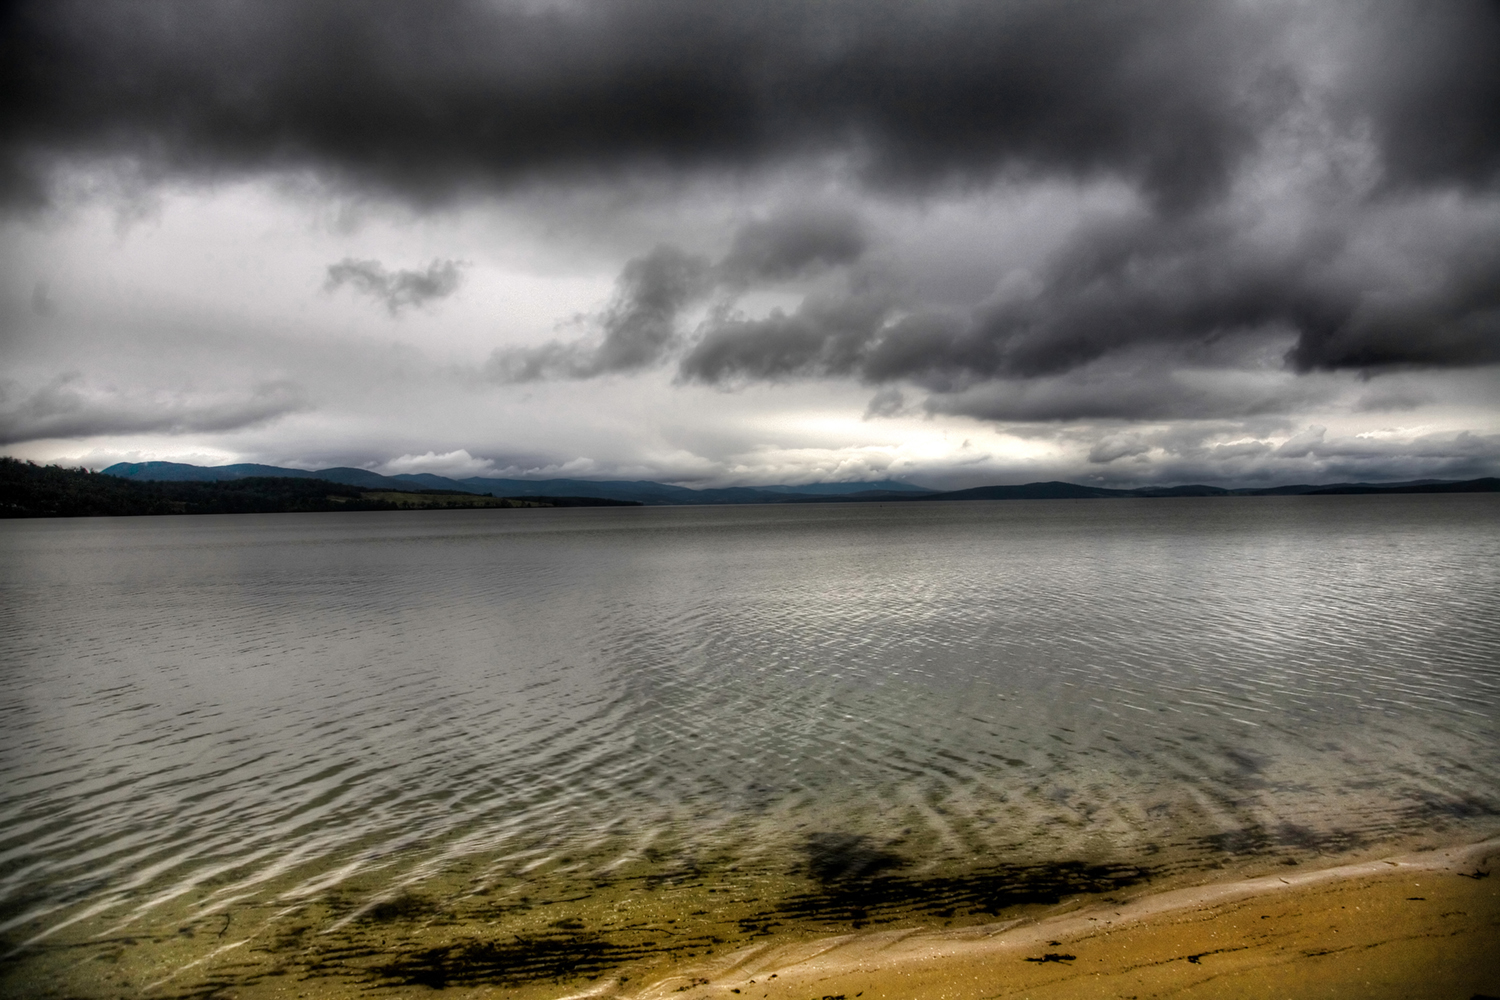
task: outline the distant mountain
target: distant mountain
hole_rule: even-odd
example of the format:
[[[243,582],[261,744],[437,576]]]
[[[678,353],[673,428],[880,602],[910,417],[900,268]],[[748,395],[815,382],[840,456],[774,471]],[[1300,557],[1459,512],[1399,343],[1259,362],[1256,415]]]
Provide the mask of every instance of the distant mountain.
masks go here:
[[[1083,486],[1064,482],[1053,481],[1011,486],[989,486],[934,494],[921,498],[927,500],[1072,499],[1093,499],[1132,496],[1132,492]]]
[[[1375,493],[1445,493],[1500,492],[1500,478],[1488,477],[1474,480],[1455,482],[1430,481],[1383,486],[1376,484],[1351,484],[1310,490],[1306,495],[1368,494]]]
[[[800,498],[793,502],[933,501],[1143,498],[1320,495],[1500,492],[1500,478],[1482,478],[1468,481],[1444,481],[1430,480],[1385,484],[1370,484],[1294,485],[1265,488],[1227,489],[1203,485],[1187,485],[1172,487],[1146,487],[1129,490],[1108,489],[1054,481],[1010,486],[992,486],[920,495],[883,493],[830,497]]]
[[[832,483],[805,484],[792,486],[782,485],[760,487],[756,488],[766,492],[823,495],[847,495],[868,492],[933,493],[937,491],[892,480],[868,482]]]
[[[256,464],[240,464],[210,467],[168,462],[147,462],[143,463],[118,463],[103,470],[103,474],[131,480],[166,482],[214,482],[263,477],[320,479],[345,485],[372,488],[410,489],[411,485],[393,477],[387,477],[356,468],[338,467],[315,471],[310,471]],[[450,480],[441,480],[445,489],[454,488]],[[438,483],[422,483],[434,486]]]
[[[208,482],[262,476],[313,478],[312,474],[303,471],[262,465],[246,464],[211,467],[202,467],[189,464],[156,461],[141,463],[119,463],[102,470],[102,474],[133,480],[171,482],[191,481],[196,482]]]
[[[503,496],[595,497],[657,505],[706,504],[730,504],[784,502],[802,497],[833,496],[879,491],[917,496],[936,492],[896,481],[809,484],[804,486],[739,487],[697,490],[649,481],[596,481],[572,479],[526,480],[474,477],[458,480],[431,474],[404,474],[385,476],[356,468],[340,467],[311,471],[252,464],[206,467],[170,462],[119,463],[102,470],[104,474],[137,481],[221,481],[264,476],[315,478],[351,486],[404,490],[424,488]]]
[[[412,490],[421,488],[510,497],[589,497],[654,505],[944,501],[1031,499],[1087,499],[1435,492],[1494,492],[1496,478],[1465,481],[1419,480],[1391,483],[1302,484],[1263,488],[1229,489],[1204,485],[1110,489],[1056,481],[1015,485],[1000,485],[941,492],[892,481],[717,488],[700,490],[649,481],[555,479],[529,480],[474,477],[458,480],[430,474],[381,475],[357,468],[337,467],[313,472],[252,464],[205,467],[169,462],[120,463],[103,470],[104,474],[137,481],[185,481],[208,482],[267,476],[314,478],[366,489]]]

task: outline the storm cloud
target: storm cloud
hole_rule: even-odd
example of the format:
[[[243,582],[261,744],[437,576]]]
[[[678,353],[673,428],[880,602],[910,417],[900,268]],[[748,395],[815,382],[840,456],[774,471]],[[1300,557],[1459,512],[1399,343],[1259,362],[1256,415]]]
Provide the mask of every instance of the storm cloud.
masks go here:
[[[1333,78],[1338,114],[1370,123],[1393,183],[1492,185],[1500,162],[1493,121],[1500,94],[1500,15],[1488,2],[1327,6],[1322,19],[1293,5],[1170,0],[1149,4],[935,2],[919,4],[865,0],[708,4],[682,0],[623,0],[607,3],[372,2],[276,0],[255,4],[49,2],[12,6],[5,32],[5,191],[12,200],[41,196],[47,165],[66,158],[128,157],[149,174],[306,169],[424,201],[545,176],[593,177],[632,170],[752,169],[787,160],[838,155],[871,186],[901,188],[984,181],[1011,169],[1129,177],[1166,205],[1191,204],[1219,190],[1240,158],[1260,143],[1260,128],[1298,97],[1298,76],[1285,34],[1299,18]]]
[[[1146,6],[958,3],[716,4],[630,1],[594,4],[370,3],[158,4],[37,3],[12,12],[6,58],[8,192],[14,199],[45,187],[36,165],[62,155],[136,158],[150,173],[312,168],[423,201],[557,171],[583,176],[639,169],[741,169],[799,157],[842,154],[873,184],[901,186],[990,177],[1010,163],[1077,172],[1124,171],[1169,200],[1190,199],[1216,186],[1240,150],[1253,143],[1259,102],[1276,93],[1274,68],[1258,59],[1274,32],[1271,18],[1247,16],[1238,5],[1182,2]]]
[[[681,363],[682,377],[708,382],[845,375],[875,384],[905,379],[939,392],[960,390],[982,380],[1050,377],[1081,368],[1104,357],[1150,345],[1174,345],[1184,351],[1201,351],[1219,341],[1281,333],[1291,340],[1282,359],[1292,370],[1383,369],[1406,365],[1467,366],[1500,362],[1500,217],[1488,217],[1473,219],[1468,231],[1385,233],[1375,261],[1368,251],[1367,219],[1312,220],[1299,232],[1268,241],[1257,230],[1256,220],[1207,213],[1165,221],[1157,215],[1083,230],[1040,272],[972,310],[937,310],[902,301],[897,293],[857,286],[838,296],[808,297],[794,313],[711,323]]]
[[[1490,445],[1439,455],[1458,427],[1363,439],[1334,424],[1321,445],[1296,455],[1280,448],[1307,427],[1442,407],[1427,374],[1469,387],[1447,419],[1489,443],[1497,401],[1480,390],[1500,361],[1500,5],[1480,0],[1370,4],[1169,0],[1148,4],[859,0],[704,3],[699,0],[272,1],[252,3],[52,1],[9,4],[0,19],[0,223],[58,225],[91,198],[115,199],[129,218],[166,219],[164,204],[206,206],[324,205],[274,311],[249,247],[264,234],[230,212],[194,231],[210,255],[213,227],[228,224],[219,299],[161,289],[152,314],[205,338],[257,323],[295,341],[313,313],[323,325],[305,338],[353,352],[413,352],[390,369],[444,373],[476,413],[545,398],[558,415],[589,411],[605,391],[660,395],[665,426],[642,432],[638,451],[732,478],[759,446],[728,433],[700,445],[689,408],[836,395],[865,435],[919,421],[1047,437],[1091,472],[1181,474],[1229,459],[1236,432],[1261,443],[1238,475],[1293,462],[1354,469],[1360,440],[1399,463],[1480,467]],[[31,382],[7,390],[10,438],[263,426],[305,404],[273,393],[216,403],[113,383],[83,344],[122,344],[102,309],[85,323],[75,303],[93,279],[22,260],[25,286],[0,299]],[[433,415],[443,440],[401,439],[404,451],[500,455],[450,429],[482,420]],[[502,442],[544,464],[594,463],[583,428],[564,442]],[[253,383],[340,379],[357,364],[306,374],[266,356]],[[1165,448],[1162,433],[1230,435],[1198,451]],[[792,441],[800,418],[743,417]],[[347,430],[353,422],[328,413],[306,425]],[[361,385],[317,397],[361,399]]]

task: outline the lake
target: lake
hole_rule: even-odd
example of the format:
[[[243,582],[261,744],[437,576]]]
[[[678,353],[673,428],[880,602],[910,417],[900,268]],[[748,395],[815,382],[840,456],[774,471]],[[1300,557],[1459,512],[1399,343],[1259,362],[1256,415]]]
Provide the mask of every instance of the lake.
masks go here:
[[[1464,840],[1495,830],[1500,811],[1500,496],[1477,494],[461,511],[0,521],[0,992],[41,996],[360,994],[414,986],[498,986],[524,997],[568,992],[781,935],[814,937],[864,928],[992,921],[1103,894]]]

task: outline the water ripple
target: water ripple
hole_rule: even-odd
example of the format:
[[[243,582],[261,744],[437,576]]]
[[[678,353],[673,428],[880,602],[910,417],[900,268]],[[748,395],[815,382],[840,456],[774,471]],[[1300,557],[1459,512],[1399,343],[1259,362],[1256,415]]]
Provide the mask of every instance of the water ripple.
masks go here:
[[[993,858],[1127,860],[1165,851],[1189,867],[1234,850],[1318,850],[1499,812],[1500,505],[1484,496],[502,512],[139,519],[0,523],[0,932],[16,948],[85,926],[116,932],[167,912],[180,922],[254,902],[266,906],[354,891],[346,923],[408,885],[471,865],[476,886],[504,877],[606,880],[630,872],[667,880],[710,864],[785,870],[807,831],[834,831],[900,854],[914,871],[963,871]]]

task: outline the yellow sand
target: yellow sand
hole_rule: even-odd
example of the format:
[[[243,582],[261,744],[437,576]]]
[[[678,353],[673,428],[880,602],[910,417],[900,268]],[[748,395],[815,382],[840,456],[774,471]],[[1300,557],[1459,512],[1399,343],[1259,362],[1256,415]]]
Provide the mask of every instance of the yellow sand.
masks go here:
[[[908,931],[854,935],[798,944],[752,948],[657,982],[634,994],[639,998],[777,1000],[973,998],[1351,998],[1443,998],[1500,997],[1500,877],[1475,877],[1500,859],[1500,839],[1481,844],[1311,872],[1299,872],[1143,896],[1122,905],[1098,906],[1039,921],[946,931]],[[574,994],[602,996],[611,988]]]

